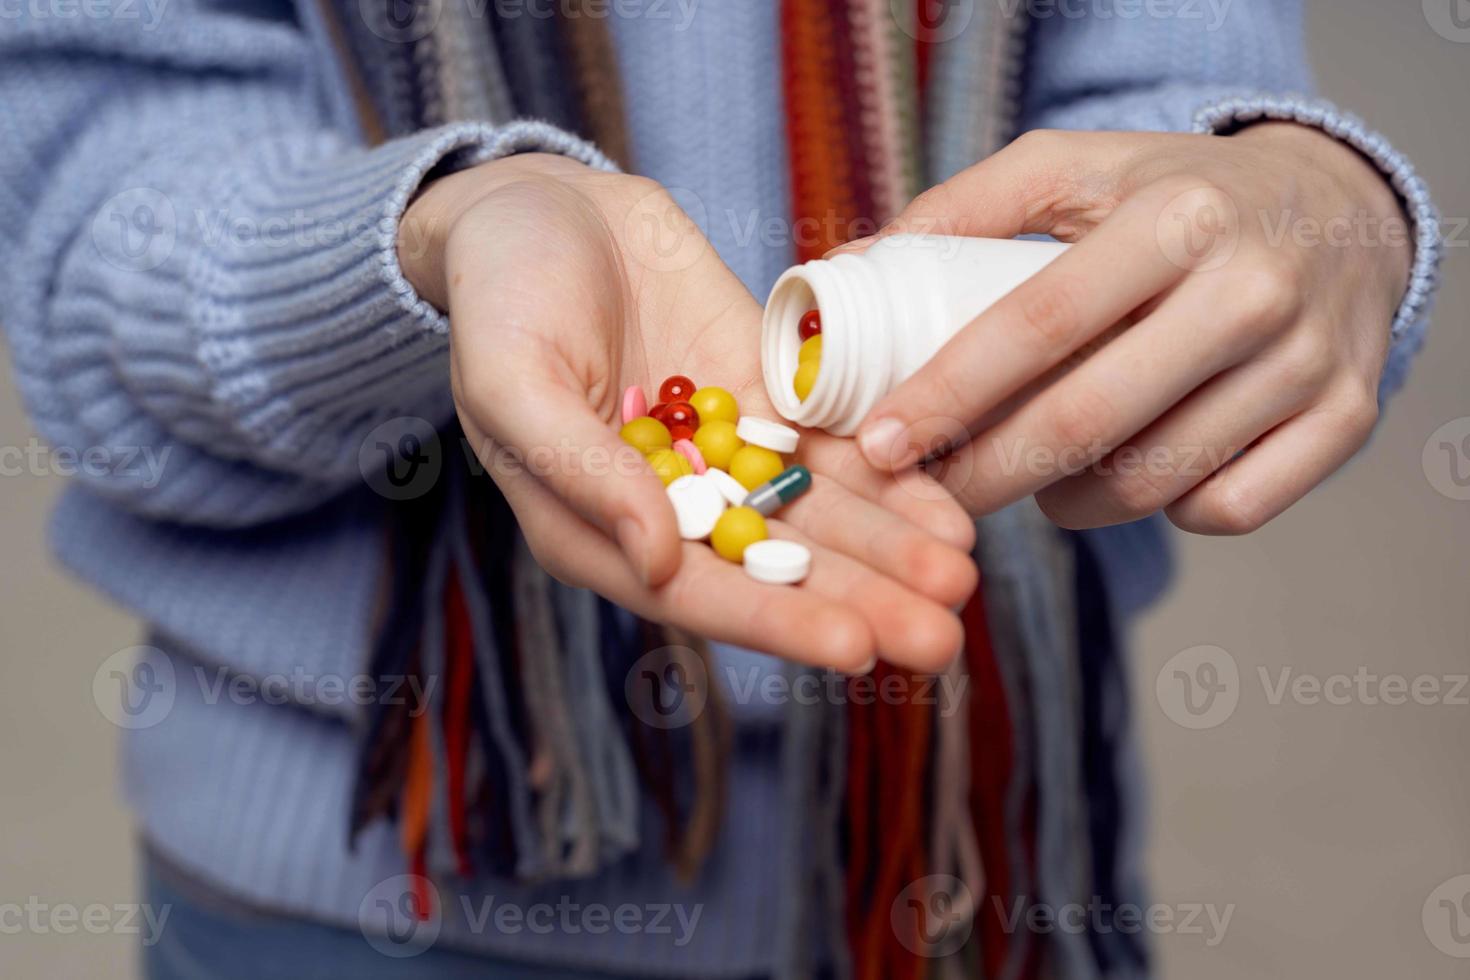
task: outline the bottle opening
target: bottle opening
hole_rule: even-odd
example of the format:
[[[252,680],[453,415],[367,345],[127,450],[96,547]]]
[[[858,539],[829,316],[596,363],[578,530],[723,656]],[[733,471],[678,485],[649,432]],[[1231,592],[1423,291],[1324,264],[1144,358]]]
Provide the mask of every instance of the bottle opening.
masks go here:
[[[809,262],[788,270],[776,283],[767,302],[763,324],[763,372],[769,396],[780,415],[804,427],[825,429],[838,435],[849,434],[856,425],[854,391],[864,373],[859,362],[864,345],[858,335],[864,330],[864,308],[869,299],[854,281],[858,269],[845,264],[858,261],[854,256]],[[794,387],[801,345],[800,324],[804,315],[815,309],[821,318],[822,351],[818,373],[806,400],[799,398]]]
[[[801,342],[799,328],[802,317],[811,310],[817,310],[822,317],[824,337],[828,330],[829,312],[821,307],[816,292],[804,274],[805,267],[796,267],[784,274],[774,287],[766,306],[763,324],[763,372],[768,394],[779,413],[787,419],[806,426],[814,425],[810,407],[821,397],[824,373],[819,373],[816,383],[805,402],[797,397],[793,384],[798,365]]]

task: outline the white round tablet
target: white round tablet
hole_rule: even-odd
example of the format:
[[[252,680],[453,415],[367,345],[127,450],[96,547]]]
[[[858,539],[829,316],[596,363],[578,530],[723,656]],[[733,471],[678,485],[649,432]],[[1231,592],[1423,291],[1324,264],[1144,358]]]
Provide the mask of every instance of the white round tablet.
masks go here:
[[[674,508],[681,538],[688,540],[703,540],[710,535],[726,506],[726,501],[717,485],[702,475],[688,475],[677,478],[667,486],[666,492]]]
[[[749,493],[742,484],[725,471],[714,467],[709,467],[704,475],[709,480],[716,486],[723,497],[732,506],[741,506]]]
[[[802,581],[809,573],[812,555],[808,549],[797,542],[781,539],[765,539],[751,544],[746,548],[743,558],[744,567],[748,575],[755,580],[772,584],[792,584]]]
[[[737,436],[748,444],[763,447],[782,454],[794,452],[798,445],[799,433],[790,427],[769,420],[748,416],[740,418],[737,427]]]

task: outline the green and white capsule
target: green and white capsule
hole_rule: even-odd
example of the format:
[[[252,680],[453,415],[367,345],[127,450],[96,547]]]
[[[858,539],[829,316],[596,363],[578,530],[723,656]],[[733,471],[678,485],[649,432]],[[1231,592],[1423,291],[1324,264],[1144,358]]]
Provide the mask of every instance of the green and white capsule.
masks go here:
[[[805,466],[794,465],[779,474],[771,480],[752,489],[743,501],[743,505],[754,509],[763,516],[771,516],[781,507],[793,501],[809,490],[811,486],[811,474]]]

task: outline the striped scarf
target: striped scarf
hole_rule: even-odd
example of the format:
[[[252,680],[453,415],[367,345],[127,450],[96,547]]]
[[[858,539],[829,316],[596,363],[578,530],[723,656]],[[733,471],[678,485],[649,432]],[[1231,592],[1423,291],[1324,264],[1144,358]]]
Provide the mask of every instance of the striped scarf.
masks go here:
[[[372,668],[381,677],[417,673],[443,678],[433,709],[420,715],[380,708],[363,737],[352,823],[354,834],[376,819],[395,819],[406,860],[420,878],[498,874],[523,879],[588,876],[636,847],[635,801],[619,790],[635,778],[665,814],[665,853],[685,878],[693,875],[712,846],[725,800],[724,762],[731,722],[711,690],[708,645],[554,582],[537,566],[491,480],[462,471],[461,453],[448,454],[459,465],[432,494],[398,505],[387,548],[391,560]],[[838,972],[870,980],[926,976],[1036,976],[1042,957],[1034,935],[1008,927],[1007,910],[1042,893],[1037,864],[1048,830],[1038,824],[1040,730],[1033,710],[1044,668],[1076,655],[1062,628],[1038,631],[1021,620],[1060,620],[1070,585],[1063,564],[1018,569],[1015,554],[1055,555],[1068,546],[1055,530],[1011,510],[980,524],[983,591],[964,610],[967,650],[944,680],[964,695],[956,705],[846,698],[845,706],[793,705],[782,750],[792,822],[800,824],[786,874],[808,909],[778,942],[785,975],[810,975],[816,955],[833,956]],[[933,0],[781,0],[782,58],[793,222],[820,230],[799,243],[792,258],[809,260],[893,217],[917,191],[994,152],[1011,133],[1025,33],[1025,15],[976,4],[965,43],[951,43]],[[321,0],[370,142],[464,119],[542,118],[592,141],[624,168],[637,168],[622,114],[623,96],[605,20],[588,0],[566,0],[550,18],[474,13],[470,0],[429,0],[430,30],[357,0]],[[655,724],[660,677],[676,685],[706,679],[687,724]],[[1048,958],[1059,976],[1085,976],[1073,949]],[[930,930],[940,911],[969,938],[953,944]],[[871,682],[927,683],[880,664]],[[822,925],[845,931],[846,944],[812,940]],[[631,672],[655,684],[621,683]]]

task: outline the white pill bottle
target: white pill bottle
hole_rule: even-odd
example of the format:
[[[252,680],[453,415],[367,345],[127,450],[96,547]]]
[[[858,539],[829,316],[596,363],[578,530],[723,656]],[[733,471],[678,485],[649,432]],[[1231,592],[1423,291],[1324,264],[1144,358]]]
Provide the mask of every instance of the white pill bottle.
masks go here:
[[[776,282],[765,307],[762,337],[763,374],[768,394],[778,412],[793,423],[843,436],[853,435],[873,405],[937,353],[961,328],[1070,247],[1062,243],[899,234],[879,240],[863,252],[810,261],[787,270]],[[820,373],[805,402],[797,398],[793,385],[801,342],[798,331],[800,318],[811,309],[820,310],[823,340]]]

